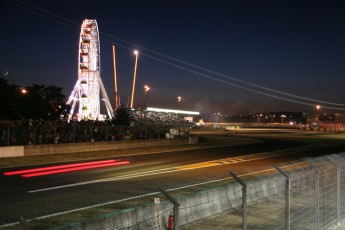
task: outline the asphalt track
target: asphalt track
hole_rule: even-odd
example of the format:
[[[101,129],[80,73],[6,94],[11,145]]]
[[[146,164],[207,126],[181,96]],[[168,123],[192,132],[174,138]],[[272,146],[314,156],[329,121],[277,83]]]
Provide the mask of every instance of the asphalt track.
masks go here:
[[[159,187],[168,188],[176,188],[197,183],[230,177],[228,172],[233,171],[240,175],[251,173],[262,170],[270,169],[276,164],[302,158],[345,151],[345,144],[342,140],[333,142],[331,137],[315,140],[310,135],[316,135],[312,133],[308,136],[308,141],[293,135],[299,135],[299,131],[288,131],[293,138],[275,137],[274,132],[262,131],[250,131],[235,132],[233,135],[251,137],[261,141],[258,143],[235,146],[228,146],[173,152],[158,153],[123,157],[108,158],[132,162],[130,164],[124,165],[57,174],[30,178],[23,178],[19,176],[4,176],[3,172],[29,168],[34,166],[8,169],[4,168],[0,170],[0,198],[0,216],[7,216],[16,217],[22,215],[28,218],[32,218],[107,202],[157,192]],[[47,165],[36,165],[35,167],[42,167]]]

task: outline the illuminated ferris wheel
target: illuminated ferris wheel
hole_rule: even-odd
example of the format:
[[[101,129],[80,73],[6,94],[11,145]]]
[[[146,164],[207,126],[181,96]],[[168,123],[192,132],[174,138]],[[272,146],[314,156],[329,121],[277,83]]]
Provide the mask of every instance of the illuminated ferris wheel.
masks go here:
[[[100,92],[102,95],[102,101],[104,101],[107,112],[110,119],[114,117],[113,111],[102,81],[100,75],[100,47],[98,26],[96,20],[91,20],[85,19],[81,27],[79,43],[78,73],[78,79],[70,96],[67,102],[71,107],[68,119],[76,118],[79,120],[102,120],[103,118],[100,112]],[[79,105],[78,111],[73,118],[77,102]]]

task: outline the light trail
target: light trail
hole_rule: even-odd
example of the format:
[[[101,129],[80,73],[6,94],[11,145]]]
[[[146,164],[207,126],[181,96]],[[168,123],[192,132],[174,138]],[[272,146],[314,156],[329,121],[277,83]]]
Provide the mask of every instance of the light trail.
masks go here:
[[[291,151],[284,152],[284,150],[280,151],[264,153],[252,154],[249,159],[248,156],[236,157],[217,160],[199,163],[162,169],[153,170],[141,173],[135,173],[128,175],[121,176],[103,179],[96,180],[64,185],[51,187],[40,189],[28,191],[30,193],[34,193],[66,188],[80,186],[97,183],[110,182],[128,179],[138,178],[139,177],[150,176],[169,173],[178,172],[189,170],[193,170],[208,167],[221,166],[240,163],[247,161],[252,161],[265,159],[280,156],[286,155],[297,152],[306,148],[310,148],[310,147],[314,148],[316,146],[303,146],[292,149],[288,149]]]
[[[32,173],[20,175],[25,178],[41,176],[55,174],[68,172],[79,171],[89,169],[102,168],[104,167],[117,166],[131,163],[128,161],[117,161],[119,162],[107,163],[101,164],[91,165],[76,167],[61,169],[47,171]]]
[[[142,173],[135,173],[128,175],[110,178],[96,180],[83,182],[71,184],[64,185],[51,187],[47,188],[40,189],[28,191],[30,193],[44,192],[45,191],[60,189],[66,188],[79,186],[97,183],[107,182],[118,181],[118,180],[131,179],[146,176],[150,176],[155,175],[168,173],[182,171],[174,168],[167,168],[169,169],[158,170],[154,170]]]
[[[117,161],[115,160],[104,160],[102,161],[98,161],[88,162],[82,163],[68,164],[53,166],[37,168],[22,170],[12,171],[8,172],[4,172],[4,175],[7,176],[18,175],[23,174],[40,172],[45,171],[61,169],[74,167],[78,167],[92,165],[98,164],[113,163]]]

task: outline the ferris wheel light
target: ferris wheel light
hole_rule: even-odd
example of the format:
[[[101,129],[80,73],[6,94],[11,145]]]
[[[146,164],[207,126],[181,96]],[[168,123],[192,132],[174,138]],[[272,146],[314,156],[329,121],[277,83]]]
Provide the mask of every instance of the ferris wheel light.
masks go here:
[[[101,78],[100,75],[100,46],[98,26],[96,20],[85,19],[81,27],[79,41],[78,70],[78,79],[67,102],[68,105],[71,105],[70,112],[68,120],[72,120],[74,111],[77,105],[78,110],[76,114],[78,121],[83,120],[94,120],[103,119],[100,109],[100,103],[104,101],[108,116],[110,119],[114,116],[112,108]],[[103,98],[99,98],[101,94]]]

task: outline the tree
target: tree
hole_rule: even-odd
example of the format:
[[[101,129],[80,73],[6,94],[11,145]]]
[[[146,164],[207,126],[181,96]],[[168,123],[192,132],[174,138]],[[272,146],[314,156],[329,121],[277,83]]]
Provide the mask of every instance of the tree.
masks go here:
[[[19,87],[15,85],[12,85],[8,84],[7,80],[3,78],[0,78],[0,119],[9,119],[13,117],[18,112],[16,106],[17,108],[18,99]]]
[[[37,118],[51,120],[55,120],[59,119],[60,115],[63,113],[65,105],[64,101],[65,97],[61,92],[63,89],[55,86],[49,86],[47,87],[43,85],[39,85],[33,84],[34,85],[28,88],[28,96],[26,105],[31,105],[31,108],[24,107],[25,115],[33,118]]]
[[[59,119],[61,114],[64,114],[65,105],[64,101],[65,97],[62,93],[62,88],[54,86],[49,86],[39,85],[33,84],[32,86],[26,87],[21,89],[18,85],[12,85],[8,84],[7,80],[3,78],[0,78],[0,119],[15,119],[24,118],[28,119],[31,118],[51,120],[55,120]],[[24,89],[27,91],[22,91]]]
[[[129,126],[130,124],[130,115],[128,109],[123,107],[121,107],[116,110],[115,118],[112,121],[113,124],[119,126]]]

